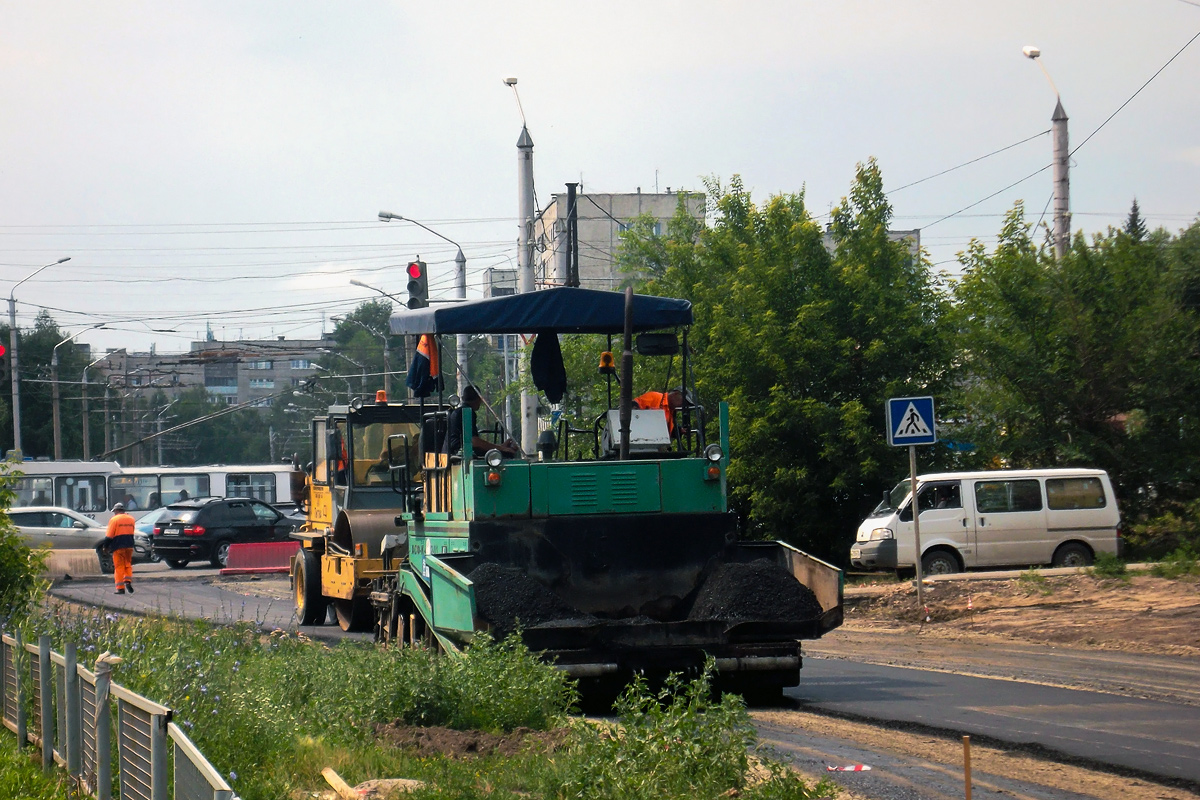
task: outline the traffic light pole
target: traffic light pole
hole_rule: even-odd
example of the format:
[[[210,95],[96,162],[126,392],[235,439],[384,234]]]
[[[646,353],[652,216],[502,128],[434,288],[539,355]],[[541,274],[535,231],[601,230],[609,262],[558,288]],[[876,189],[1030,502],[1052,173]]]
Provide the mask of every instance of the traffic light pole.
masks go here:
[[[8,302],[10,329],[10,352],[9,361],[11,385],[12,413],[14,442],[13,449],[19,453],[22,451],[18,365],[18,333],[16,325],[16,313],[15,298],[10,294]]]

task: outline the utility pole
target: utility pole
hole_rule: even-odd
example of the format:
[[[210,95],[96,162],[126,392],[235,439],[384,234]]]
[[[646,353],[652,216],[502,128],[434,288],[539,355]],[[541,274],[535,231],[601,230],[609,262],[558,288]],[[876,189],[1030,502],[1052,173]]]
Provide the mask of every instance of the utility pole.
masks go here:
[[[534,268],[532,255],[532,234],[534,222],[533,142],[524,124],[517,144],[518,154],[519,218],[518,293],[528,293],[535,291]],[[527,453],[533,452],[537,438],[537,395],[531,393],[522,379],[521,402],[521,442],[523,450]],[[521,353],[520,374],[523,380],[527,371],[525,354]]]
[[[1056,106],[1052,115],[1052,148],[1054,223],[1053,241],[1056,261],[1063,259],[1070,245],[1071,220],[1069,194],[1069,162],[1070,156],[1068,130],[1068,118],[1061,101],[1061,96],[1052,78],[1040,59],[1041,53],[1040,48],[1030,45],[1023,48],[1023,54],[1038,65],[1056,96]]]
[[[1059,98],[1052,116],[1054,206],[1054,233],[1055,255],[1057,260],[1063,259],[1070,245],[1071,227],[1071,220],[1069,194],[1069,163],[1070,157],[1068,131],[1068,117]]]
[[[460,396],[465,388],[470,382],[468,374],[468,334],[458,334],[456,338],[456,374],[457,378],[456,383],[458,387]],[[466,258],[460,247],[455,255],[455,281],[456,297],[461,300],[465,300],[467,296],[466,265]]]

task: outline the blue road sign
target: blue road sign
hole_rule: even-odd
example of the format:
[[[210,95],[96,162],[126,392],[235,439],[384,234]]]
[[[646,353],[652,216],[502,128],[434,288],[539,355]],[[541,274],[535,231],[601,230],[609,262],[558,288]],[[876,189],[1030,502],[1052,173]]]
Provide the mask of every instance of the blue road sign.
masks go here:
[[[890,398],[887,404],[887,423],[889,444],[893,446],[926,445],[933,444],[937,442],[934,411],[934,401],[931,396],[922,397]]]

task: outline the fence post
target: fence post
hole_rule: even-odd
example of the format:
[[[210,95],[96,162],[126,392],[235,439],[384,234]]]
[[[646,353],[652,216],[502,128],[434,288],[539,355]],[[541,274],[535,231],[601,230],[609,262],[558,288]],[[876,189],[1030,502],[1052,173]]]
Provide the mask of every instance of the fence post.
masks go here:
[[[12,653],[16,687],[16,719],[18,742],[18,749],[23,750],[27,745],[27,718],[25,698],[25,683],[23,679],[24,665],[26,654],[22,633],[18,630],[15,635],[16,641],[16,650]]]
[[[169,800],[168,787],[167,727],[171,716],[164,714],[153,714],[151,718],[150,743],[151,789],[151,800]]]
[[[65,684],[66,734],[65,738],[67,767],[70,775],[77,780],[81,775],[82,753],[81,755],[82,726],[80,689],[77,659],[77,646],[74,642],[65,644]]]
[[[96,780],[96,800],[111,800],[112,781],[111,724],[110,698],[111,680],[111,664],[102,658],[96,660],[95,671],[95,698]]]
[[[43,770],[48,772],[54,767],[54,753],[55,721],[53,706],[54,682],[50,654],[52,638],[48,635],[41,635],[39,639],[39,673],[42,761]]]

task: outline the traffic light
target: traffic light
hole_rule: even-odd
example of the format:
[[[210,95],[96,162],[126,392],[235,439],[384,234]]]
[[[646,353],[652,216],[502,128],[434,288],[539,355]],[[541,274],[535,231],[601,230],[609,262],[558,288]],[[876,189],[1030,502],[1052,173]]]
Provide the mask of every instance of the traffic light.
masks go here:
[[[429,291],[427,267],[426,263],[418,260],[408,264],[407,273],[409,278],[407,286],[409,297],[407,305],[409,309],[423,308],[429,306]]]
[[[0,344],[0,385],[9,380],[9,357],[7,353],[7,349],[4,345]]]

